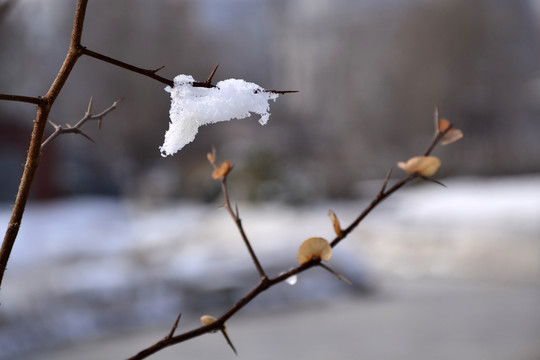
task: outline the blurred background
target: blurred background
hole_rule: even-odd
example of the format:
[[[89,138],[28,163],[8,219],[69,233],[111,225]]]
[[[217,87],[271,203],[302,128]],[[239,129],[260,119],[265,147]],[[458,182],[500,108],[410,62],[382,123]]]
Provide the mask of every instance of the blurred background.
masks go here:
[[[228,326],[241,358],[323,358],[339,353],[342,359],[540,359],[540,160],[539,1],[447,0],[193,0],[117,1],[91,0],[88,6],[82,43],[90,49],[146,69],[165,67],[159,74],[170,79],[185,73],[203,81],[219,62],[214,81],[238,77],[270,89],[300,90],[272,102],[270,122],[262,128],[255,118],[201,127],[195,141],[172,157],[162,158],[159,149],[168,125],[169,95],[159,82],[84,56],[79,60],[53,108],[50,120],[58,124],[75,124],[83,115],[92,96],[96,113],[123,97],[120,106],[104,120],[101,131],[91,122],[84,129],[96,143],[69,134],[58,138],[45,150],[0,295],[0,359],[95,359],[126,358],[166,335],[179,311],[184,314],[180,331],[193,327],[202,313],[220,314],[257,283],[257,276],[231,220],[218,207],[222,201],[218,184],[211,177],[205,154],[215,145],[219,160],[230,159],[235,165],[229,185],[256,251],[272,277],[296,264],[295,253],[302,240],[311,236],[333,237],[327,210],[333,209],[345,225],[351,222],[376,193],[389,166],[424,152],[432,137],[434,106],[466,134],[459,143],[434,150],[444,163],[437,176],[448,188],[429,183],[414,183],[381,205],[343,245],[338,247],[330,264],[354,282],[353,288],[318,270],[302,275],[294,287],[283,284],[263,294]],[[76,1],[0,0],[0,93],[43,96],[60,68],[68,47]],[[24,163],[35,111],[33,105],[0,101],[0,220],[7,225]],[[209,336],[165,351],[155,359],[186,357],[209,358],[235,356],[217,336]]]

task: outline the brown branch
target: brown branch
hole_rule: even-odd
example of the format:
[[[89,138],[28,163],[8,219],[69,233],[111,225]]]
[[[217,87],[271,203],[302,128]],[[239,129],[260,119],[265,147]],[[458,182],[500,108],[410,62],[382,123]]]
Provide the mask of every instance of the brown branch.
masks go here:
[[[163,66],[156,69],[144,69],[110,57],[88,49],[82,46],[80,48],[81,53],[94,58],[114,65],[122,68],[151,78],[174,88],[174,81],[167,79],[156,74],[157,71],[161,70]],[[191,84],[195,87],[215,88],[217,85],[212,84],[211,81],[219,65],[219,63],[213,70],[211,74],[207,80],[200,82],[196,81]],[[264,92],[279,94],[295,93],[299,91],[283,90],[285,91],[277,90],[269,90],[263,89]]]
[[[110,57],[90,50],[85,47],[80,46],[81,53],[88,56],[119,67],[128,70],[151,78],[172,87],[175,85],[173,81],[160,76],[155,73],[163,68],[162,67],[155,69],[146,69],[135,66],[118,60]]]
[[[116,108],[119,103],[122,99],[115,101],[111,106],[100,113],[95,115],[91,115],[92,107],[92,97],[89,102],[88,110],[86,112],[83,118],[78,121],[74,126],[67,125],[67,129],[55,124],[50,121],[49,122],[56,130],[42,143],[41,147],[41,151],[50,143],[57,137],[63,134],[73,133],[81,135],[89,140],[93,142],[93,140],[80,129],[87,121],[94,120],[98,120],[98,126],[101,127],[101,122],[105,116]]]
[[[352,231],[356,228],[361,221],[381,202],[409,182],[419,176],[417,173],[408,175],[393,185],[390,189],[386,190],[386,187],[390,177],[391,169],[387,174],[385,180],[381,189],[373,200],[356,219],[352,222],[350,226],[343,230],[342,235],[337,237],[330,243],[333,248]],[[444,136],[453,126],[449,126],[444,132],[437,132],[434,138],[423,155],[428,156]]]
[[[12,213],[0,251],[0,285],[1,285],[8,261],[18,233],[34,177],[39,165],[41,150],[41,145],[45,128],[51,108],[69,76],[75,64],[82,53],[80,51],[82,34],[87,3],[88,0],[79,0],[77,4],[74,22],[69,49],[62,66],[47,93],[37,105],[38,107],[37,114],[34,124],[30,144],[28,149],[27,158]]]
[[[243,228],[242,222],[239,216],[238,208],[236,205],[236,214],[232,209],[230,202],[226,180],[227,180],[227,173],[221,179],[222,190],[224,197],[225,202],[224,207],[228,212],[235,223],[248,250],[258,272],[261,279],[266,279],[267,277],[257,256],[251,245],[249,240]]]
[[[39,97],[33,97],[18,95],[4,94],[0,94],[0,100],[13,101],[21,102],[30,103],[38,105],[42,104],[44,102],[43,98]]]
[[[315,266],[322,266],[325,270],[329,271],[343,281],[350,283],[350,281],[324,264],[319,260],[315,258],[307,262],[282,273],[278,276],[274,278],[269,278],[261,276],[260,282],[242,298],[217,319],[212,324],[200,327],[176,336],[166,338],[141,351],[137,354],[127,360],[141,360],[165,348],[223,328],[226,321],[239,311],[259,295],[273,286],[284,281],[292,276],[299,274]],[[416,174],[409,174],[395,184],[387,190],[386,188],[390,178],[391,169],[387,173],[381,188],[373,200],[351,224],[339,235],[330,243],[333,248],[358,226],[358,225],[373,209],[385,199],[409,182],[419,176]],[[225,199],[225,207],[233,218],[241,231],[243,238],[251,252],[253,251],[249,243],[242,230],[241,223],[235,220],[239,220],[238,213],[234,213],[231,208],[226,185],[226,179],[228,172],[226,172],[222,178],[222,188]],[[442,136],[436,136],[425,153],[429,154],[442,138]],[[208,155],[208,159],[216,169],[215,160],[215,150]],[[257,258],[253,252],[253,256],[254,262]],[[262,268],[257,267],[261,275]]]

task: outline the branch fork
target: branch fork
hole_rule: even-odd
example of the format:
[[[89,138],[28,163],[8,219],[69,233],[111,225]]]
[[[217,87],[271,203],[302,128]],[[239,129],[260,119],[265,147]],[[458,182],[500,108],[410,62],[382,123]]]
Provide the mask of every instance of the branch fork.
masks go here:
[[[66,128],[64,128],[60,125],[58,125],[49,120],[48,122],[53,126],[55,130],[41,145],[41,151],[56,138],[61,135],[71,133],[78,134],[84,137],[92,142],[95,142],[92,138],[82,131],[81,128],[87,121],[94,120],[98,121],[98,128],[101,128],[101,124],[104,117],[114,110],[122,99],[117,100],[109,107],[103,111],[95,115],[91,114],[92,108],[93,100],[94,99],[90,98],[89,104],[86,112],[83,118],[81,119],[73,126],[66,124]]]

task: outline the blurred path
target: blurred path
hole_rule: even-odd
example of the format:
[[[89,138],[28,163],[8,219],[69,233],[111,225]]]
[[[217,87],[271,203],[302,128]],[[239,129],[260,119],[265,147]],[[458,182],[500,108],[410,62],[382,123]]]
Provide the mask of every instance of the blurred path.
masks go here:
[[[228,324],[229,333],[239,352],[238,358],[233,353],[219,334],[209,335],[168,349],[150,358],[155,360],[182,359],[272,359],[346,359],[476,360],[540,360],[540,286],[530,283],[514,284],[455,281],[407,281],[385,280],[380,292],[372,297],[357,298],[350,296],[337,298],[334,303],[291,308],[257,313],[241,313]],[[37,356],[30,360],[79,360],[124,359],[168,333],[169,323],[152,330],[146,330],[86,343]],[[198,325],[195,321],[182,322],[180,330],[185,330]]]

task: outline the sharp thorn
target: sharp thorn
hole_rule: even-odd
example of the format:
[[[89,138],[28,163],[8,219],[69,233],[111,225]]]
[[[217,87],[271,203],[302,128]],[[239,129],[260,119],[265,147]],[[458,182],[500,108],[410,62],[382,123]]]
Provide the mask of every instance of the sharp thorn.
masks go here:
[[[151,73],[155,74],[156,73],[166,67],[164,66],[160,66],[162,67],[159,67],[155,69],[151,70]]]
[[[331,273],[349,285],[352,286],[352,282],[345,277],[340,274],[326,265],[321,262],[320,264],[319,262],[319,266],[323,267],[323,268]]]
[[[382,187],[380,191],[380,194],[383,194],[385,192],[387,184],[388,184],[393,168],[391,167],[387,173],[385,177],[385,179]]]
[[[172,337],[178,326],[178,324],[182,315],[182,313],[179,313],[173,326],[170,332],[166,338],[167,339],[173,338]]]
[[[435,183],[444,187],[447,188],[447,186],[443,183],[437,180],[430,178],[429,178],[425,176],[420,176],[422,179],[427,181]]]
[[[90,97],[90,98],[86,114],[88,115],[92,114],[91,113],[93,102],[93,97]]]
[[[79,131],[76,132],[90,141],[94,143],[96,142],[91,138],[91,137],[87,135],[83,132],[79,130]]]
[[[212,79],[218,68],[220,64],[218,63],[215,67],[210,75],[206,81],[207,84],[211,84]]]
[[[227,342],[233,351],[234,351],[235,355],[238,355],[237,351],[234,346],[227,333],[225,328],[224,326],[221,330],[221,331],[225,338]]]

